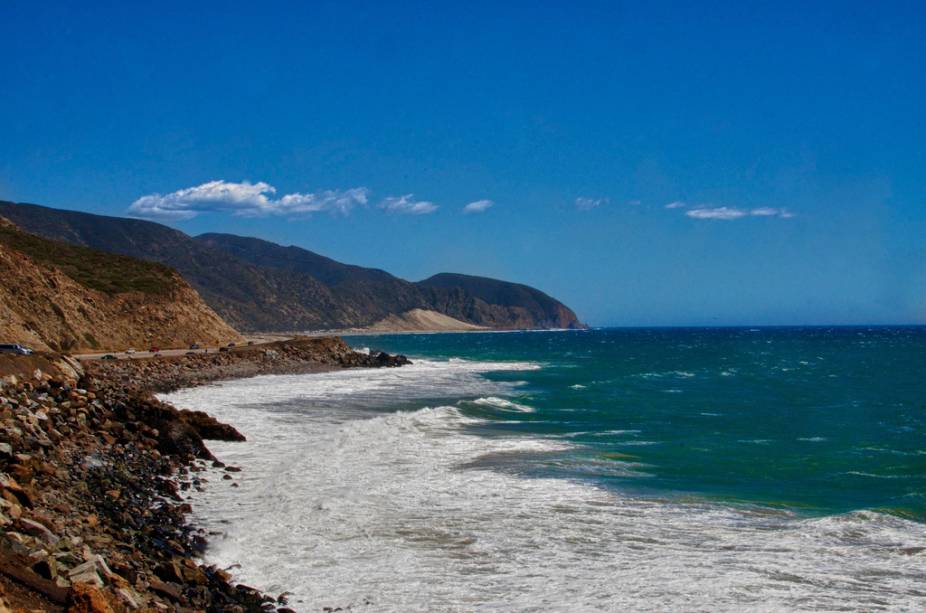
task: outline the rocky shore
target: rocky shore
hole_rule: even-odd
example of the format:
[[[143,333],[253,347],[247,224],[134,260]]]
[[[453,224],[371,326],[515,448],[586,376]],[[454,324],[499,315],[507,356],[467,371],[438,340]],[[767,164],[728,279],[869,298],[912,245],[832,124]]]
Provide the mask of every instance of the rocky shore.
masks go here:
[[[167,392],[183,387],[190,387],[220,380],[249,377],[264,374],[301,374],[340,368],[400,366],[409,362],[404,356],[393,356],[380,352],[366,354],[353,351],[340,337],[298,337],[293,339],[252,346],[233,347],[221,352],[212,349],[207,352],[191,351],[189,355],[153,358],[113,360],[94,360],[84,363],[89,375],[114,385],[120,385],[127,391]]]
[[[0,610],[100,612],[116,611],[288,611],[284,596],[274,597],[235,583],[226,571],[197,561],[206,547],[206,534],[186,522],[190,507],[182,500],[182,491],[207,486],[202,474],[209,465],[224,469],[227,476],[239,470],[216,461],[203,440],[244,440],[237,430],[202,413],[182,410],[156,400],[151,393],[223,379],[271,373],[300,373],[332,368],[398,366],[409,362],[402,356],[355,353],[339,338],[299,339],[217,353],[140,360],[96,361],[82,365],[57,355],[29,356],[0,356],[0,594]]]

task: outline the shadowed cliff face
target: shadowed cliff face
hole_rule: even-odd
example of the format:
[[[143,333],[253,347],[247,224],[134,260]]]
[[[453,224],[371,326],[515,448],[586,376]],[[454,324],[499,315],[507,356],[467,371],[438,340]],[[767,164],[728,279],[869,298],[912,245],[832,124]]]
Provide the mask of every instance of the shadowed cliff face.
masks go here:
[[[450,273],[440,273],[418,283],[419,287],[431,290],[434,309],[456,318],[471,321],[479,320],[483,325],[502,328],[585,328],[573,311],[558,301],[538,290],[525,285],[481,277]]]
[[[224,234],[204,234],[192,240],[231,256],[249,265],[257,266],[273,275],[285,275],[295,280],[306,278],[311,282],[323,284],[331,297],[332,303],[326,307],[320,317],[321,323],[314,327],[331,328],[368,326],[389,316],[423,306],[425,298],[417,287],[384,271],[344,264],[299,247],[285,247],[260,239]]]
[[[0,212],[25,230],[51,238],[162,263],[175,268],[227,322],[242,330],[288,330],[363,327],[415,309],[433,310],[470,324],[498,329],[565,328],[583,327],[573,312],[564,305],[534,288],[497,280],[445,273],[415,284],[380,270],[344,264],[299,247],[286,247],[258,239],[224,234],[206,234],[195,238],[153,222],[96,215],[0,201]]]

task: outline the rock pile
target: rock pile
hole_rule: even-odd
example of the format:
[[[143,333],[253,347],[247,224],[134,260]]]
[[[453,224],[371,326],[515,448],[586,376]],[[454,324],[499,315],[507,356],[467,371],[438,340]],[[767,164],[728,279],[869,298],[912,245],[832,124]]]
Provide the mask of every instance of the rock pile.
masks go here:
[[[284,597],[275,599],[243,585],[235,585],[226,571],[196,562],[206,546],[205,534],[185,521],[191,510],[179,494],[185,490],[206,486],[201,474],[209,463],[219,466],[202,439],[243,440],[241,433],[201,412],[183,411],[154,399],[147,391],[240,374],[235,365],[258,364],[257,372],[271,372],[269,362],[285,371],[303,361],[302,367],[396,365],[408,361],[390,356],[365,356],[351,351],[339,341],[285,344],[274,348],[189,358],[102,363],[105,368],[90,368],[79,380],[37,369],[29,376],[6,375],[0,381],[0,609],[98,612],[141,610],[286,611]]]
[[[204,549],[204,538],[184,522],[190,507],[182,503],[177,490],[189,482],[201,488],[200,480],[190,476],[190,463],[197,458],[211,458],[194,420],[187,420],[182,412],[149,398],[124,396],[92,385],[92,381],[61,381],[37,371],[31,381],[8,376],[0,389],[0,525],[0,574],[29,589],[42,602],[39,608],[65,608],[76,611],[104,611],[189,608],[233,611],[261,609],[272,601],[254,590],[232,585],[223,570],[199,565],[193,558]],[[209,435],[223,432],[211,427]]]
[[[365,354],[354,351],[340,337],[301,337],[295,339],[254,346],[235,347],[223,352],[198,350],[182,356],[86,362],[86,367],[94,376],[122,386],[125,390],[163,392],[224,379],[248,377],[263,374],[297,374],[342,368],[393,367],[409,364],[409,360],[404,356],[379,352]]]

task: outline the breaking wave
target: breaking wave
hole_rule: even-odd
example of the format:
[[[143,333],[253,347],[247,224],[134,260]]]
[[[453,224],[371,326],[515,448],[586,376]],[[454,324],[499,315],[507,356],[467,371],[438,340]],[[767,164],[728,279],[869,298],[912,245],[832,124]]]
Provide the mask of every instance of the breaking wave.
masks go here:
[[[527,477],[486,468],[488,458],[568,452],[573,441],[510,434],[494,436],[476,433],[484,420],[466,415],[456,403],[466,399],[502,413],[530,408],[503,398],[517,390],[518,383],[491,381],[480,373],[540,367],[532,363],[421,360],[404,368],[253,378],[175,392],[164,397],[178,406],[205,410],[236,426],[248,437],[247,443],[209,443],[218,458],[245,469],[235,476],[236,489],[215,473],[206,491],[192,496],[195,520],[213,533],[207,560],[225,568],[235,565],[238,580],[270,592],[292,591],[291,606],[300,611],[326,607],[375,611],[597,611],[862,609],[867,610],[914,609],[926,604],[926,536],[918,524],[885,514],[866,512],[807,519],[782,511],[628,497],[581,481]],[[643,466],[601,462],[585,465],[586,470],[636,471]]]

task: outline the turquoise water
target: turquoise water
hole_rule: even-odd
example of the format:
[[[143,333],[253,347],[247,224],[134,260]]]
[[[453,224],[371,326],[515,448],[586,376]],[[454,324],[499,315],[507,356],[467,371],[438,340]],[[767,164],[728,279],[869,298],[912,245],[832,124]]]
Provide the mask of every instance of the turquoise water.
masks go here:
[[[926,328],[746,328],[742,329],[610,329],[569,332],[485,333],[349,337],[350,344],[427,358],[535,362],[541,369],[490,373],[484,376],[494,380],[524,382],[499,402],[475,397],[457,403],[463,414],[480,419],[470,430],[480,436],[524,435],[570,441],[568,450],[490,458],[493,469],[524,475],[584,480],[634,496],[709,500],[736,505],[770,506],[816,516],[863,509],[880,510],[923,522],[926,515]]]
[[[182,390],[163,397],[177,406],[205,411],[243,432],[247,442],[209,442],[221,461],[243,468],[230,482],[220,470],[206,468],[210,486],[190,496],[196,523],[211,534],[207,561],[235,571],[237,580],[275,594],[287,590],[295,610],[458,611],[926,611],[926,538],[924,505],[926,329],[620,329],[579,332],[413,335],[350,337],[351,345],[407,353],[416,363],[403,367],[255,377]]]

